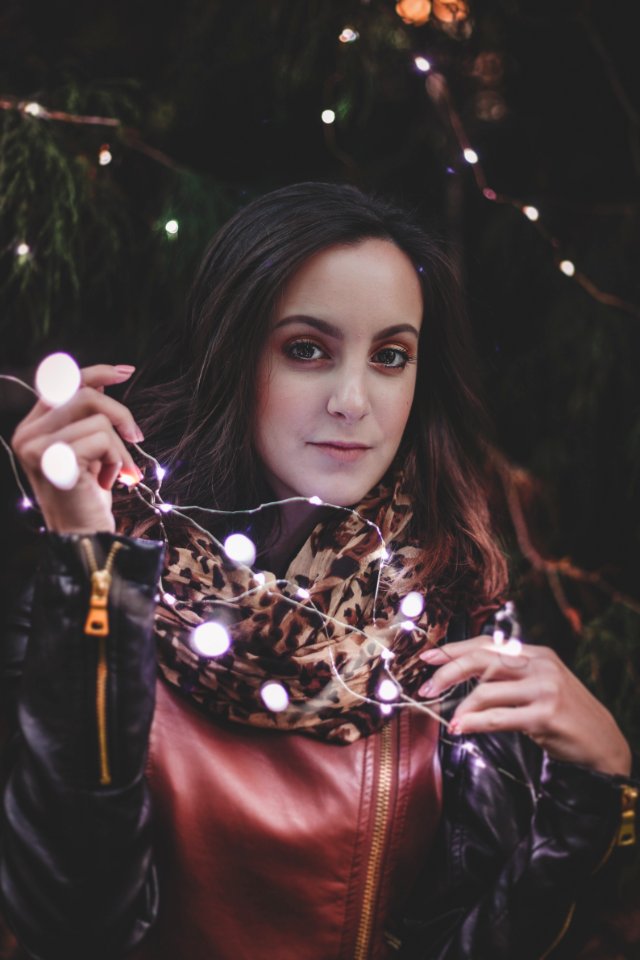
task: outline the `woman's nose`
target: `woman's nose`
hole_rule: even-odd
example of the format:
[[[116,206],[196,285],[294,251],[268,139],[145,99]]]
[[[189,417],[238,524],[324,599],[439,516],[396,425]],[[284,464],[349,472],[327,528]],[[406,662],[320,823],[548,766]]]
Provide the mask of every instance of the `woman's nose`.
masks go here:
[[[370,398],[365,376],[357,373],[346,372],[335,379],[326,409],[332,416],[337,417],[349,422],[355,422],[366,416],[371,410]]]

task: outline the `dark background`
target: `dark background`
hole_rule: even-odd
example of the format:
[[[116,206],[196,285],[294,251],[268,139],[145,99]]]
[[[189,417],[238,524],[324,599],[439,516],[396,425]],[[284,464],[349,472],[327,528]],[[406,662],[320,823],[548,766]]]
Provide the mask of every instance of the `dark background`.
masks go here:
[[[407,205],[453,245],[465,284],[499,449],[509,462],[509,484],[516,486],[532,542],[545,557],[573,564],[579,573],[554,575],[512,543],[516,590],[530,637],[555,644],[615,707],[628,734],[640,743],[640,715],[636,701],[640,627],[638,473],[640,469],[640,272],[638,268],[640,136],[638,56],[627,3],[477,2],[454,27],[433,16],[423,27],[405,24],[388,1],[288,0],[234,4],[192,1],[166,8],[150,3],[5,3],[0,24],[0,86],[6,106],[30,100],[71,114],[116,117],[120,127],[34,118],[17,109],[0,110],[0,320],[1,370],[31,378],[33,365],[53,349],[67,349],[82,363],[101,361],[141,363],[179,316],[186,289],[208,236],[238,207],[267,189],[304,179],[348,180]],[[16,512],[17,489],[3,460],[6,597],[32,564],[32,539],[22,534],[39,523]],[[0,413],[5,439],[31,400],[25,391],[0,381]],[[559,259],[571,259],[585,279],[623,304],[605,304],[558,270]],[[462,157],[455,123],[481,158],[474,169]],[[504,203],[486,199],[473,174],[483,177]],[[433,69],[426,77],[414,67],[417,53],[429,58]],[[353,44],[337,40],[345,25],[360,32]],[[114,159],[107,167],[98,164],[99,149],[107,143]],[[541,211],[535,225],[520,210],[525,202]],[[179,220],[179,235],[170,238],[163,226],[170,217]],[[320,113],[334,108],[336,124],[323,125]],[[30,243],[28,257],[15,256],[18,242]]]
[[[452,245],[464,281],[500,457],[495,500],[503,519],[514,572],[514,591],[530,639],[554,645],[611,708],[633,743],[640,747],[640,513],[637,490],[640,467],[640,271],[639,266],[640,92],[637,39],[628,2],[477,0],[453,27],[433,14],[424,27],[403,23],[389,0],[286,0],[239,2],[192,0],[166,6],[148,2],[14,2],[4,2],[0,14],[0,360],[0,371],[31,379],[34,365],[54,348],[70,351],[81,364],[102,361],[141,364],[177,318],[197,260],[210,234],[238,207],[273,187],[308,179],[348,181],[389,196],[415,211]],[[4,454],[0,465],[3,574],[0,601],[5,610],[34,563],[39,518],[17,511],[18,493]],[[23,389],[0,381],[0,432],[6,440],[32,401]],[[15,106],[33,100],[50,110],[119,118],[119,127],[29,117]],[[460,156],[464,137],[481,158],[474,169]],[[415,55],[427,56],[434,68],[427,77],[414,67]],[[577,275],[568,279],[557,267],[562,258],[576,263]],[[522,214],[522,204],[534,204],[541,216],[534,224]],[[107,143],[114,159],[107,167],[98,164],[99,149]],[[170,217],[179,220],[179,235],[169,238],[163,226]],[[346,25],[360,33],[353,44],[337,39]],[[319,114],[328,107],[337,113],[335,125],[323,125]],[[482,195],[483,175],[499,202]],[[19,242],[29,243],[29,256],[16,256]]]

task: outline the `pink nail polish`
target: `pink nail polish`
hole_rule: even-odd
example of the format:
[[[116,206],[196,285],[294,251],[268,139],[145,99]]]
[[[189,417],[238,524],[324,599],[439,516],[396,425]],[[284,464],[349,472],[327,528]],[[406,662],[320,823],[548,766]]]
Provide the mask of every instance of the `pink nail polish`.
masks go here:
[[[452,719],[449,724],[449,728],[448,729],[451,734],[456,735],[461,732],[461,726],[460,721],[456,719]]]

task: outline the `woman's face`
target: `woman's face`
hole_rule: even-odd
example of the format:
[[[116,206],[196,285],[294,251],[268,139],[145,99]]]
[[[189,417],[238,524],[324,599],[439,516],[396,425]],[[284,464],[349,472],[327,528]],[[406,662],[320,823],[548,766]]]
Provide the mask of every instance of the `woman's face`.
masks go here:
[[[355,246],[332,246],[308,259],[288,283],[272,321],[258,367],[258,396],[255,442],[269,484],[278,498],[319,496],[323,501],[345,506],[358,502],[383,476],[397,452],[409,415],[415,390],[418,344],[423,305],[420,284],[409,258],[390,241],[369,238]]]

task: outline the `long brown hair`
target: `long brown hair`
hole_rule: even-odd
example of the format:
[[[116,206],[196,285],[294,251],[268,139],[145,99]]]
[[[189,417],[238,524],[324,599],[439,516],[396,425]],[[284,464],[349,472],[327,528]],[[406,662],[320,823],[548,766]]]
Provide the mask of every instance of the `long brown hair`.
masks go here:
[[[364,194],[353,186],[310,182],[286,187],[261,197],[236,213],[210,241],[187,302],[186,321],[146,375],[146,387],[134,383],[128,399],[147,437],[145,445],[168,470],[163,490],[170,502],[233,510],[252,508],[270,497],[253,444],[257,364],[278,297],[291,277],[309,257],[330,246],[357,244],[369,238],[389,239],[407,255],[418,272],[424,299],[424,318],[420,337],[415,398],[399,454],[409,481],[414,503],[414,535],[425,544],[425,579],[434,582],[445,577],[474,584],[471,592],[479,599],[496,596],[505,586],[506,564],[492,532],[485,487],[486,419],[480,396],[459,280],[443,247],[405,212],[381,199]],[[134,517],[136,498],[126,497],[116,507],[123,522]],[[150,524],[135,524],[135,533]]]

